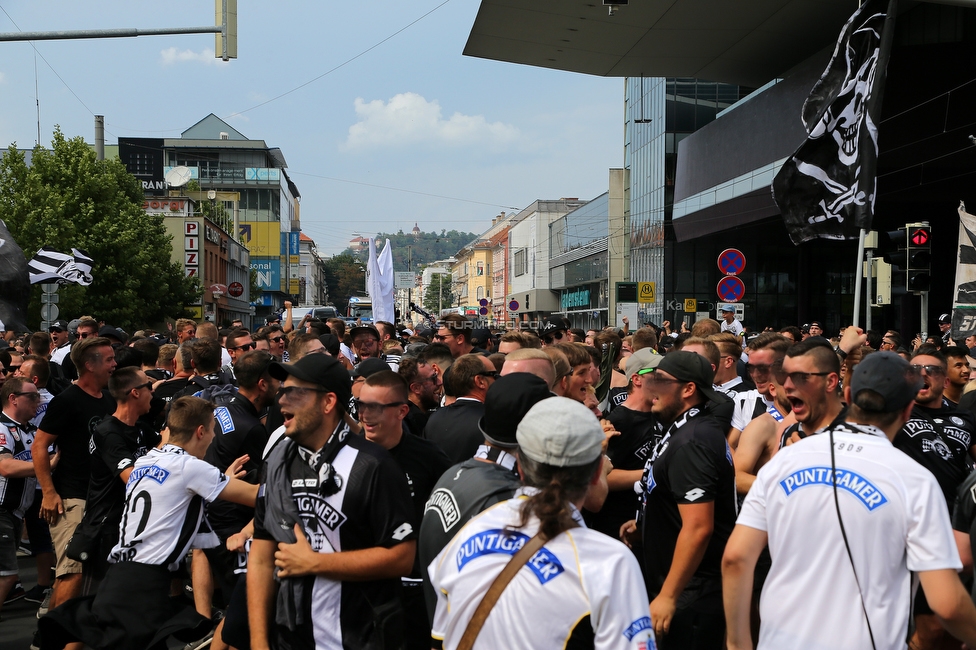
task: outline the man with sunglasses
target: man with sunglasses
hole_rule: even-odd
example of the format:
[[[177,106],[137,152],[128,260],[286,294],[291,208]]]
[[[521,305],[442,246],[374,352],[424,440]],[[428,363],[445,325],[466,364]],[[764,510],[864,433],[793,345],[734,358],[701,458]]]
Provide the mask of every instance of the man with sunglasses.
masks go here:
[[[666,650],[722,649],[725,629],[721,590],[721,559],[725,544],[735,524],[736,508],[735,476],[731,453],[721,423],[705,408],[708,402],[720,402],[727,399],[712,388],[714,374],[708,359],[696,353],[677,350],[666,355],[652,372],[644,376],[650,384],[651,411],[658,417],[664,429],[664,434],[648,461],[642,481],[644,492],[643,521],[644,569],[652,622],[659,647]]]
[[[397,374],[389,369],[371,375],[366,379],[356,403],[356,408],[366,438],[387,450],[407,477],[418,532],[425,512],[425,506],[438,479],[453,465],[447,455],[431,442],[406,432],[403,423],[408,412],[407,383]],[[405,615],[405,648],[423,648],[430,642],[430,631],[422,589],[419,554],[411,571],[403,575],[401,598]]]
[[[97,545],[91,552],[90,560],[84,563],[84,575],[94,581],[100,581],[108,568],[108,555],[117,542],[125,498],[125,487],[136,460],[160,443],[161,437],[139,418],[150,412],[153,395],[152,388],[154,382],[139,367],[130,366],[116,369],[109,379],[108,388],[116,403],[115,411],[98,423],[93,432],[89,448],[91,459],[91,474],[85,513],[80,528],[98,530]],[[90,594],[94,589],[86,589]]]
[[[30,449],[35,430],[30,420],[36,410],[40,395],[35,386],[25,379],[18,377],[9,377],[0,388],[0,401],[2,408],[0,415],[0,607],[17,582],[19,569],[16,552],[25,511],[30,507],[35,497],[35,481]]]
[[[568,341],[567,333],[571,326],[567,318],[556,316],[550,316],[543,321],[543,324],[539,331],[539,336],[545,346],[561,342]]]
[[[375,650],[385,647],[382,641],[402,639],[402,606],[399,600],[400,577],[409,573],[414,563],[416,528],[407,479],[386,450],[361,436],[351,434],[343,419],[351,396],[350,375],[334,357],[316,353],[289,364],[272,363],[270,375],[283,382],[278,397],[284,419],[286,438],[272,449],[263,468],[262,487],[258,497],[247,577],[248,611],[252,650],[266,650],[276,633],[279,648],[352,647]]]
[[[796,422],[786,429],[781,440],[781,446],[793,443],[809,435],[820,433],[833,424],[843,421],[847,411],[841,399],[839,390],[840,376],[840,362],[837,353],[826,339],[819,337],[809,337],[788,349],[781,366],[776,371],[776,382],[782,386]],[[848,327],[840,349],[845,353],[851,340],[856,339],[862,343],[866,338],[859,328]]]
[[[451,350],[452,356],[456,359],[463,355],[474,353],[483,355],[485,351],[473,345],[472,340],[473,324],[466,318],[458,314],[449,314],[438,322],[437,332],[432,341],[446,344]]]
[[[486,357],[476,354],[468,354],[456,359],[445,379],[445,391],[456,396],[456,401],[432,413],[425,428],[424,437],[442,449],[455,464],[473,457],[484,439],[477,425],[484,413],[484,402],[488,389],[499,375],[491,361]]]
[[[70,353],[71,343],[71,337],[68,328],[68,322],[64,320],[57,320],[49,326],[48,333],[49,331],[52,340],[53,348],[51,352],[51,363],[61,364],[66,356]]]
[[[773,562],[762,596],[759,649],[798,648],[906,648],[913,570],[951,631],[971,646],[976,640],[976,612],[957,575],[961,565],[939,489],[931,474],[899,452],[890,444],[908,418],[921,382],[906,362],[891,352],[870,353],[854,370],[844,393],[850,408],[845,421],[834,424],[826,431],[782,450],[762,470],[745,501],[722,560],[730,650],[753,646],[749,609],[755,563],[768,540]]]
[[[770,332],[763,332],[747,344],[746,353],[749,359],[745,369],[756,388],[738,393],[734,399],[734,408],[729,439],[730,446],[734,449],[738,448],[741,433],[751,421],[766,413],[775,404],[770,390],[772,368],[780,364],[792,342],[780,333]]]
[[[245,354],[249,351],[256,349],[256,344],[253,340],[250,332],[244,329],[236,329],[229,333],[225,340],[226,350],[231,359],[230,370],[233,371],[233,365]]]

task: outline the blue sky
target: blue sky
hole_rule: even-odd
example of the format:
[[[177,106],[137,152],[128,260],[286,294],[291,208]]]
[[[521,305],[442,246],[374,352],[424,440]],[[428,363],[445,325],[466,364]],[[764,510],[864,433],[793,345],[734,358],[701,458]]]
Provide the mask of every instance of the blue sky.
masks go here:
[[[226,63],[213,59],[214,38],[209,35],[161,36],[118,39],[35,42],[41,142],[48,146],[56,123],[69,136],[81,135],[93,141],[93,114],[105,114],[107,143],[121,136],[173,137],[213,111],[247,136],[281,148],[302,197],[302,227],[325,254],[342,251],[354,232],[367,236],[383,231],[410,230],[416,221],[424,231],[454,229],[481,232],[501,210],[521,209],[537,198],[593,198],[607,190],[608,168],[623,166],[623,81],[471,58],[461,54],[479,5],[478,0],[443,0],[257,3],[239,0],[239,59]],[[0,32],[135,27],[142,28],[207,25],[214,19],[211,0],[169,0],[163,2],[0,0]],[[27,42],[2,42],[0,60],[0,144],[32,147],[37,139],[34,51]],[[254,107],[334,69],[433,10],[430,15],[335,71],[273,102]]]

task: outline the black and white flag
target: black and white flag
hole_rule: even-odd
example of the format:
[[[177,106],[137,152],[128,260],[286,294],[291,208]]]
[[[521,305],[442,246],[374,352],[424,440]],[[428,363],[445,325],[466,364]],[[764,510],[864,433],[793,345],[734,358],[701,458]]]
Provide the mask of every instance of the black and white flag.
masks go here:
[[[976,333],[976,216],[967,213],[965,203],[961,202],[957,210],[960,221],[959,226],[957,261],[955,279],[955,294],[951,319],[953,340],[963,340]]]
[[[72,248],[72,255],[61,253],[50,247],[45,246],[40,249],[28,263],[28,268],[31,284],[54,282],[61,284],[73,283],[88,287],[92,282],[91,270],[93,261],[84,250]]]
[[[809,137],[786,162],[772,182],[773,198],[780,209],[792,241],[797,244],[816,238],[843,240],[858,238],[861,227],[869,230],[873,216],[876,191],[876,171],[878,151],[877,121],[896,9],[896,0],[866,0],[843,28],[828,66],[804,103],[801,118]]]

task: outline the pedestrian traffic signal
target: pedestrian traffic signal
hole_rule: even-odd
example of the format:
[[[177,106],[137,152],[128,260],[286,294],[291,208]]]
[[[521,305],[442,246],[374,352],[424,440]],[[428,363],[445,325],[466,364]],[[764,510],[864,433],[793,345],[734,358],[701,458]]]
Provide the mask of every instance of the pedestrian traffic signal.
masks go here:
[[[906,285],[908,290],[914,293],[926,292],[930,290],[931,282],[931,231],[927,222],[906,225],[906,243],[907,258],[906,271]]]

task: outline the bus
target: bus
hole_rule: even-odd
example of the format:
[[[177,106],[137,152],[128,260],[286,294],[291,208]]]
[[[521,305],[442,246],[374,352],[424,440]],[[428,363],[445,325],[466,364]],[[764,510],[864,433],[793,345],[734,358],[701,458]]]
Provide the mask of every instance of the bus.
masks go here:
[[[371,323],[373,320],[373,314],[371,298],[367,297],[362,297],[354,296],[349,298],[347,310],[347,321],[354,322],[358,320],[364,323]]]

